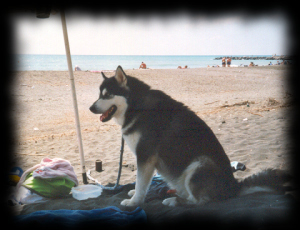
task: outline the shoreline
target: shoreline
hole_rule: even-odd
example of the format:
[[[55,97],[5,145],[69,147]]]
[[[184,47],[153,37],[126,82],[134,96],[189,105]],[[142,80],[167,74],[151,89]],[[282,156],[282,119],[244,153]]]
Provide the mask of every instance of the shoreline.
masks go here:
[[[201,67],[192,68],[188,67],[187,69],[169,68],[158,69],[154,68],[138,69],[140,68],[124,69],[125,70],[142,70],[140,71],[147,70],[178,70],[197,69],[214,68],[218,68],[222,69],[222,68],[226,69],[231,68],[271,68],[269,69],[276,68],[284,69],[286,68],[290,68],[294,65],[279,65],[275,64],[271,65],[258,65],[250,67],[251,66],[238,66],[233,64],[229,67],[223,67],[220,65],[217,66]],[[10,72],[14,73],[17,72],[32,72],[30,71],[37,72],[43,72],[47,71],[54,72],[68,72],[68,70],[11,70]],[[73,72],[87,72],[94,73],[109,72],[113,72],[116,70],[85,70],[77,71],[73,70]]]
[[[213,59],[219,56],[213,55],[161,55],[163,56],[155,55],[146,56],[134,55],[95,55],[92,56],[88,55],[76,55],[72,58],[73,70],[77,66],[84,71],[91,70],[89,71],[115,70],[120,63],[123,69],[138,69],[142,60],[146,63],[148,67],[155,69],[175,69],[179,66],[187,66],[191,68],[205,68],[208,66],[214,66],[221,65],[221,61]],[[14,70],[18,71],[27,70],[61,70],[65,71],[68,70],[65,55],[27,55],[16,57],[14,61]],[[234,65],[249,65],[251,61],[240,60],[231,62]],[[255,64],[263,66],[264,65],[268,65],[270,61],[262,60],[257,60]]]

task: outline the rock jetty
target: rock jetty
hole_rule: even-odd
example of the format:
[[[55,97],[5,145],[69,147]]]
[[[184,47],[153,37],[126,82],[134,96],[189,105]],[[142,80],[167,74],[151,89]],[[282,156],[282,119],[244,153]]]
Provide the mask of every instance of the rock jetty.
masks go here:
[[[291,60],[293,59],[292,56],[285,55],[282,55],[278,56],[273,56],[269,57],[263,56],[244,56],[234,57],[230,56],[232,60]],[[215,60],[220,60],[224,57],[230,57],[228,56],[223,56],[221,57],[217,57],[213,59]]]

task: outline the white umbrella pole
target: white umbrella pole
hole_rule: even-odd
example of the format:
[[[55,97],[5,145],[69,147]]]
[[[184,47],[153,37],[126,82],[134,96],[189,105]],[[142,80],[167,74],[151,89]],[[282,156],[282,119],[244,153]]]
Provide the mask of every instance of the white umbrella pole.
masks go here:
[[[63,32],[65,45],[67,60],[69,73],[71,85],[72,96],[73,100],[73,104],[75,115],[76,129],[77,133],[77,137],[79,145],[79,150],[80,156],[81,166],[83,181],[84,184],[87,184],[87,177],[85,167],[84,155],[83,148],[81,133],[79,117],[77,102],[76,92],[74,78],[72,64],[68,37],[66,24],[65,15],[63,10],[60,11],[61,15],[62,26]]]

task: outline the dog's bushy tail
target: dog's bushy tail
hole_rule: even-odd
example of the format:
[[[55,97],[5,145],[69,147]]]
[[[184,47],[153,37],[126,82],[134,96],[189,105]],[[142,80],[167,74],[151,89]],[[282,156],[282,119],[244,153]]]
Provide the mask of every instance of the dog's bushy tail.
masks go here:
[[[240,191],[239,195],[246,195],[254,193],[263,192],[273,193],[280,194],[284,193],[286,190],[284,186],[283,185],[287,182],[291,181],[292,180],[292,176],[286,172],[278,169],[267,169],[265,170],[260,172],[256,174],[250,176],[239,182]]]

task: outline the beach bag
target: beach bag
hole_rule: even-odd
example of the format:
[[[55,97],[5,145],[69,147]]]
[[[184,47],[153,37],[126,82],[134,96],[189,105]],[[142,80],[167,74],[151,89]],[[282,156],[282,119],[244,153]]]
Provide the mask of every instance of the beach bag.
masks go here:
[[[34,173],[30,173],[25,180],[22,185],[23,186],[36,193],[41,196],[48,198],[62,198],[68,195],[69,195],[70,192],[73,186],[75,186],[75,183],[67,178],[62,177],[50,178],[45,178],[47,179],[41,178],[35,178],[31,175]]]

